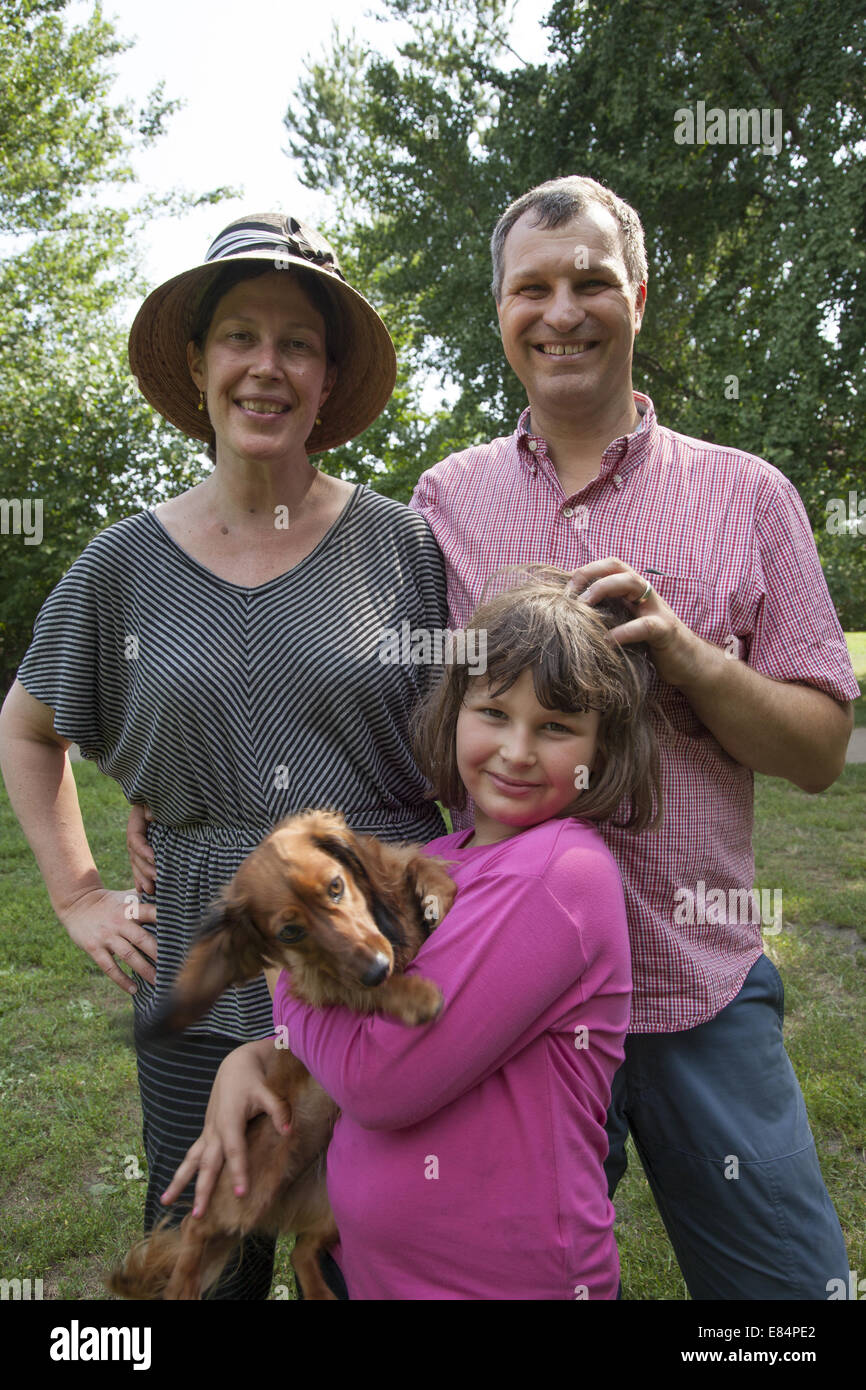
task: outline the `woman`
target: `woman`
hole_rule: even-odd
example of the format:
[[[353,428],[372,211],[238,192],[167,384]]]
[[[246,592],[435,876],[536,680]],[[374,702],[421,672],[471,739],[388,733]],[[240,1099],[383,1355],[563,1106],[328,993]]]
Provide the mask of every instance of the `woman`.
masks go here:
[[[210,902],[276,820],[307,806],[337,806],[354,829],[394,840],[429,840],[444,830],[409,750],[408,713],[427,687],[427,668],[379,661],[382,629],[444,626],[447,614],[442,560],[425,521],[397,502],[314,469],[307,456],[352,439],[379,415],[394,388],[395,358],[388,332],[369,304],[346,283],[330,245],[295,220],[268,213],[231,223],[214,241],[203,264],[159,286],[145,301],[130,332],[130,361],[144,396],[171,422],[210,447],[215,469],[190,491],[112,526],[95,538],[47,600],[2,715],[2,763],[10,798],[40,865],[55,911],[73,938],[118,986],[133,994],[137,1026],[146,1020],[164,997]],[[227,993],[178,1044],[136,1046],[149,1175],[146,1228],[164,1213],[158,1199],[203,1125],[211,1083],[221,1059],[239,1044],[271,1033],[270,997],[263,979]],[[156,861],[156,900],[130,909],[127,895],[104,888],[87,845],[66,750],[71,740],[153,815],[149,839]],[[270,1242],[219,1284],[217,1298],[266,1298],[273,1268]],[[133,984],[114,958],[132,968]]]

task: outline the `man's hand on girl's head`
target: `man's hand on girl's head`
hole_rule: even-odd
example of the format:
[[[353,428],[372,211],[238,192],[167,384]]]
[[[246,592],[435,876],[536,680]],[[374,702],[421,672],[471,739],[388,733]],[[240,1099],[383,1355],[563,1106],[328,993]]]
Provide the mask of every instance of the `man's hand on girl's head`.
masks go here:
[[[587,564],[572,574],[571,586],[578,598],[592,605],[614,598],[625,600],[635,608],[635,620],[610,629],[609,639],[624,645],[633,642],[646,643],[659,676],[670,685],[679,686],[693,681],[703,658],[701,649],[710,647],[686,626],[652,586],[652,575],[643,576],[615,556]]]

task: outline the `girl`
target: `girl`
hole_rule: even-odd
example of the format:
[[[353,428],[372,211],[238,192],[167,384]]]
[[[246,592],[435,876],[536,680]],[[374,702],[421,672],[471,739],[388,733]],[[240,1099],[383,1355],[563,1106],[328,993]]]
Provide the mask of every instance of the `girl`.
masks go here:
[[[647,713],[648,670],[643,652],[611,642],[606,633],[632,614],[619,605],[593,609],[572,596],[565,572],[535,568],[534,578],[480,606],[469,625],[486,645],[487,671],[473,676],[465,665],[452,665],[417,714],[416,753],[436,797],[459,810],[474,800],[474,828],[435,839],[426,848],[449,862],[458,890],[454,905],[409,968],[439,983],[446,1005],[435,1023],[415,1030],[378,1016],[362,1018],[342,1008],[316,1010],[291,998],[285,971],[275,984],[274,1021],[288,1030],[288,1044],[342,1108],[328,1154],[328,1187],[342,1241],[333,1253],[353,1299],[615,1299],[618,1285],[618,1260],[603,1165],[607,1150],[605,1123],[612,1078],[622,1059],[631,992],[629,943],[619,871],[593,824],[628,804],[624,823],[638,831],[658,822],[657,755]],[[241,1187],[246,1177],[236,1155],[247,1116],[267,1108],[278,1126],[287,1120],[259,1082],[268,1040],[239,1049],[218,1075],[204,1134],[176,1175],[166,1201],[200,1168],[196,1207],[203,1210],[224,1150]]]

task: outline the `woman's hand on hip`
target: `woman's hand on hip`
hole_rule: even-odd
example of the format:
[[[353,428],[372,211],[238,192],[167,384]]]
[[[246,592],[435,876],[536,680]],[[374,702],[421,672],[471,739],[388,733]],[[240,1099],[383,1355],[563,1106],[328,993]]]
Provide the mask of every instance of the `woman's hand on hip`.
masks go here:
[[[253,1118],[262,1113],[269,1113],[279,1135],[290,1130],[290,1107],[279,1099],[264,1083],[266,1065],[273,1048],[273,1039],[264,1039],[237,1047],[221,1063],[215,1078],[201,1136],[191,1147],[160,1200],[167,1205],[175,1201],[197,1172],[193,1215],[202,1216],[223,1168],[227,1162],[233,1188],[237,1196],[245,1195],[248,1181],[246,1137],[246,1127]]]
[[[153,895],[155,891],[156,870],[154,853],[146,837],[146,827],[152,816],[150,808],[143,804],[132,804],[127,824],[127,847],[137,892]]]
[[[137,986],[120,967],[115,957],[150,983],[154,983],[156,978],[157,943],[154,933],[147,930],[140,924],[146,922],[156,923],[156,909],[154,904],[141,902],[136,893],[110,890],[99,888],[85,892],[58,915],[74,943],[87,952],[103,972],[126,993],[135,994]]]

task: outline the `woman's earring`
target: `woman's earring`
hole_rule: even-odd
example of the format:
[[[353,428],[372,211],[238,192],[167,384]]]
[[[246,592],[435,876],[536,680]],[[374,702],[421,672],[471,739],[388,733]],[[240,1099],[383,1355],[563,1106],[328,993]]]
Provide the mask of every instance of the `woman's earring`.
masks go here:
[[[197,407],[198,411],[204,411],[204,394],[200,389],[200,398],[199,403]]]
[[[320,427],[322,423],[322,419],[320,415],[317,415],[315,421],[315,425]]]

